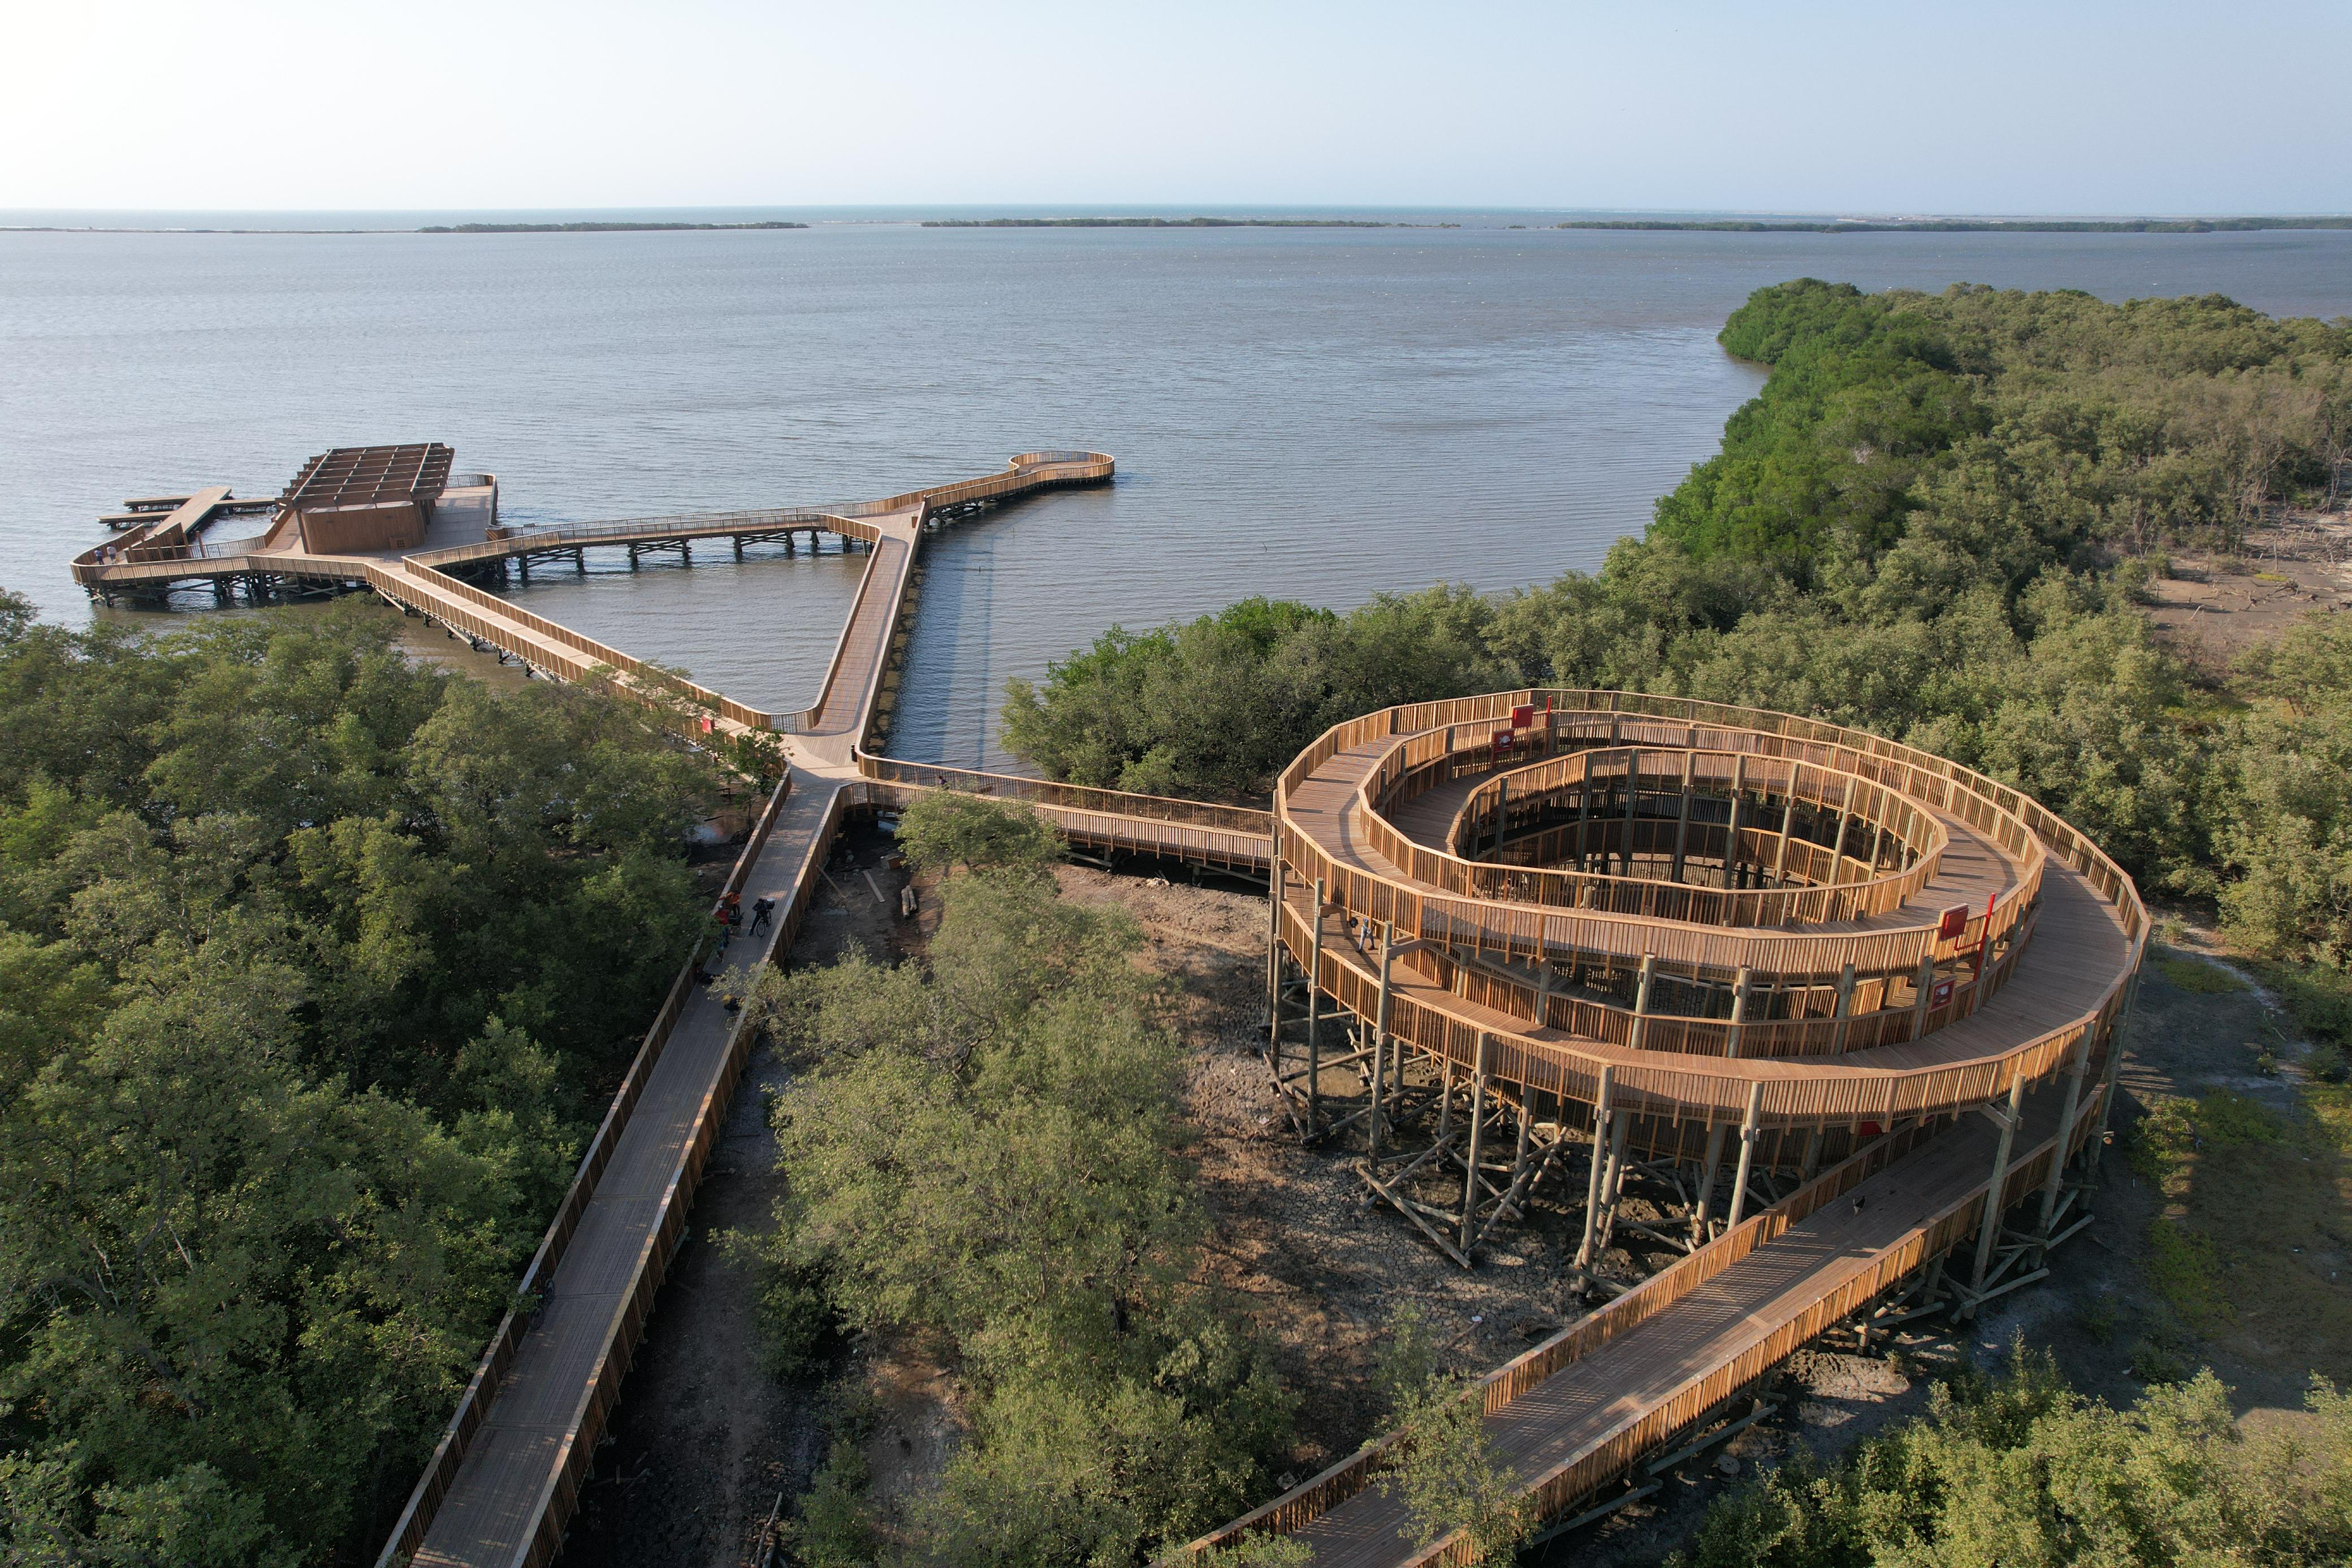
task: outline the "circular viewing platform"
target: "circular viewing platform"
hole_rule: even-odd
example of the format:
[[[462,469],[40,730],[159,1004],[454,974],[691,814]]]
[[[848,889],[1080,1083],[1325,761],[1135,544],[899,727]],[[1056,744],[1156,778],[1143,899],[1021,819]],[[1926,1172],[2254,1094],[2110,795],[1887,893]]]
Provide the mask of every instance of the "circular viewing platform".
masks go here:
[[[1655,1160],[1685,1158],[1727,1124],[1748,1131],[1760,1165],[1812,1166],[1898,1125],[1950,1116],[2075,1070],[2104,1046],[2137,968],[2147,918],[2130,878],[2083,835],[2014,789],[1915,747],[1789,715],[1621,693],[1528,690],[1385,710],[1334,727],[1299,757],[1277,781],[1276,929],[1282,954],[1314,977],[1313,989],[1394,1040],[1403,1054],[1492,1082],[1496,1093],[1627,1116],[1631,1146]]]

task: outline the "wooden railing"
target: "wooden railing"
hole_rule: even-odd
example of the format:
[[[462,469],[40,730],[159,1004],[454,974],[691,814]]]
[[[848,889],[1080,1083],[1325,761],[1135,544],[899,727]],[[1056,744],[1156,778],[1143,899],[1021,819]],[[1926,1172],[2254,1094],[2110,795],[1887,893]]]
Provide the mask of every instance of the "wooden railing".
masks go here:
[[[1805,1019],[1745,1026],[1758,1054],[1732,1059],[1701,1042],[1702,1032],[1729,1027],[1716,1020],[1649,1019],[1644,1049],[1591,1039],[1538,1039],[1519,1030],[1486,1027],[1463,1016],[1450,992],[1425,1002],[1408,987],[1394,988],[1390,999],[1391,1030],[1415,1049],[1475,1071],[1482,1033],[1489,1041],[1487,1070],[1495,1079],[1592,1103],[1602,1067],[1613,1068],[1614,1103],[1639,1114],[1700,1125],[1741,1118],[1751,1083],[1760,1083],[1759,1116],[1763,1124],[1835,1125],[1948,1113],[1996,1098],[2020,1073],[2033,1082],[2058,1070],[2084,1031],[2110,1023],[2138,957],[2137,943],[2095,1010],[2059,1029],[1985,1053],[1909,1069],[1876,1066],[1836,1067],[1778,1058],[1800,1054],[1787,1036],[1835,1030],[1829,1020]],[[1351,946],[1324,943],[1319,988],[1361,1018],[1377,1016],[1380,988],[1376,964]],[[1926,1009],[1924,1033],[1933,1033],[1969,1013],[2003,977],[1997,974],[1985,986],[1956,985],[1952,1000]],[[1280,919],[1282,939],[1294,956],[1311,954],[1315,946],[1299,911],[1286,904]],[[1892,1043],[1912,1038],[1913,1009],[1874,1015]],[[1594,1008],[1573,1014],[1576,1022],[1600,1031],[1626,1022],[1624,1012]],[[1689,1031],[1690,1040],[1675,1041],[1667,1028]],[[1551,1015],[1556,1028],[1563,1016],[1556,996]]]
[[[882,782],[1025,800],[1037,804],[1244,833],[1271,834],[1272,813],[1262,810],[1072,785],[1020,776],[925,763],[908,762],[861,752],[857,760],[863,776]]]
[[[1478,896],[1503,896],[1486,888],[1507,878],[1517,900],[1594,908],[1612,913],[1653,914],[1661,891],[1696,894],[1675,918],[1731,926],[1787,925],[1865,918],[1901,906],[1930,881],[1948,839],[1939,821],[1898,791],[1854,774],[1782,758],[1765,758],[1752,774],[1742,753],[1717,751],[1692,752],[1691,789],[1696,798],[1728,803],[1736,791],[1843,812],[1893,837],[1880,846],[1908,862],[1883,874],[1855,854],[1832,863],[1831,847],[1791,836],[1784,879],[1808,885],[1750,889],[1682,887],[1651,878],[1592,872],[1526,869],[1576,852],[1580,836],[1591,852],[1620,851],[1625,818],[1593,818],[1505,841],[1519,864],[1465,856],[1465,834],[1490,832],[1494,800],[1505,791],[1507,819],[1534,817],[1558,799],[1594,789],[1623,789],[1626,757],[1673,763],[1669,769],[1634,772],[1633,794],[1672,798],[1681,794],[1683,780],[1675,753],[1624,747],[1578,751],[1527,767],[1501,770],[1474,790],[1456,813],[1445,851],[1427,850],[1429,871],[1415,870],[1416,879]],[[1389,760],[1365,783],[1370,809],[1384,816],[1434,784],[1445,765],[1442,758],[1399,773]],[[1723,860],[1725,826],[1693,820],[1688,823],[1692,861]],[[1742,842],[1763,850],[1747,863],[1773,865],[1779,835],[1752,818],[1743,821]],[[1672,841],[1642,850],[1674,852]]]
[[[1528,1488],[1538,1519],[1555,1519],[1763,1377],[1796,1349],[1881,1294],[1976,1228],[1989,1194],[1990,1182],[1958,1199],[1831,1287],[1760,1340],[1686,1384],[1665,1401],[1633,1412],[1598,1441],[1533,1479]],[[1474,1393],[1488,1416],[1496,1415],[1564,1370],[1653,1320],[1937,1134],[1941,1127],[1914,1126],[1869,1144],[1778,1203],[1483,1378]],[[1228,1548],[1253,1534],[1295,1532],[1362,1491],[1398,1458],[1402,1436],[1391,1431],[1267,1504],[1186,1545],[1170,1563]],[[2068,1157],[2096,1130],[2102,1108],[2085,1102],[2074,1126],[2018,1157],[2009,1168],[1995,1217],[2043,1186],[2053,1160]],[[1469,1562],[1465,1541],[1452,1536],[1408,1556],[1412,1567]]]
[[[698,939],[675,979],[582,1158],[543,1239],[515,1290],[515,1304],[504,1314],[378,1559],[378,1568],[392,1568],[417,1549],[487,1414],[537,1309],[540,1296],[557,1267],[652,1071],[660,1058],[689,996],[705,954],[705,939]],[[724,891],[738,894],[762,850],[793,786],[788,774],[773,791],[730,873]]]
[[[1567,1015],[1596,1039],[1539,1040],[1517,1031],[1488,1031],[1403,989],[1391,998],[1391,1029],[1421,1050],[1474,1067],[1481,1032],[1491,1037],[1495,1076],[1591,1103],[1602,1065],[1613,1066],[1619,1103],[1673,1122],[1736,1119],[1744,1111],[1749,1084],[1761,1083],[1761,1117],[1776,1124],[1825,1125],[1943,1114],[1995,1098],[2020,1074],[2033,1082],[2057,1070],[2084,1032],[2111,1024],[2144,946],[2147,919],[2131,880],[2084,837],[2021,794],[1942,759],[1865,734],[1763,711],[1609,693],[1523,691],[1390,709],[1335,727],[1308,747],[1278,780],[1276,812],[1280,852],[1302,884],[1320,875],[1328,898],[1363,920],[1397,923],[1405,937],[1520,958],[1567,951],[1604,952],[1623,922],[1433,895],[1337,862],[1285,816],[1284,803],[1304,779],[1339,752],[1441,725],[1495,722],[1523,702],[1601,711],[1616,719],[1646,716],[1740,732],[1744,747],[1783,756],[1808,745],[1826,748],[1821,758],[1958,817],[2025,860],[2030,841],[2055,852],[2116,908],[2127,955],[2091,1012],[2061,1027],[1988,1052],[1912,1067],[1828,1070],[1772,1058],[1820,1052],[1812,1040],[1844,1026],[1847,1049],[1919,1040],[1969,1014],[2004,981],[2022,946],[2023,925],[1996,928],[1981,970],[1954,983],[1946,1001],[1848,1020],[1800,1019],[1741,1027],[1741,1058],[1723,1057],[1728,1021],[1648,1019],[1638,1054],[1602,1041],[1628,1021],[1619,1010],[1598,1007]],[[1770,943],[1822,943],[1774,971],[1817,976],[1853,962],[1864,971],[1895,971],[1906,954],[1923,958],[1914,934],[1784,935],[1724,931],[1645,921],[1646,951],[1679,967],[1720,972],[1746,943],[1759,956]],[[1377,1013],[1378,981],[1370,959],[1342,945],[1323,945],[1322,989],[1362,1018]],[[1285,906],[1277,928],[1289,951],[1303,961],[1317,946],[1297,909]],[[1622,742],[1666,745],[1664,730]]]
[[[1076,841],[1092,849],[1165,856],[1253,872],[1265,868],[1271,857],[1271,814],[1263,810],[1070,785],[1006,774],[894,760],[860,751],[856,758],[862,774],[901,803],[924,789],[941,789],[1029,802]]]

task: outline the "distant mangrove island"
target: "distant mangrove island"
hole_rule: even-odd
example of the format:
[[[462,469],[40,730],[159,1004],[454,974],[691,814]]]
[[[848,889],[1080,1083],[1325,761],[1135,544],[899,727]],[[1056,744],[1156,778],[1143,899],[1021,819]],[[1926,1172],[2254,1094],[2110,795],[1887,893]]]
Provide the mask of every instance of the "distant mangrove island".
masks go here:
[[[934,228],[1161,228],[1246,227],[1371,229],[1376,228],[1458,228],[1458,224],[1413,224],[1393,221],[1289,218],[1242,218],[1195,216],[1185,218],[1139,217],[1033,217],[925,220],[920,226]]]
[[[783,221],[765,221],[730,223],[699,223],[649,221],[614,221],[603,222],[539,223],[471,223],[451,225],[429,225],[415,231],[425,234],[503,234],[777,230],[806,229],[807,224]]]

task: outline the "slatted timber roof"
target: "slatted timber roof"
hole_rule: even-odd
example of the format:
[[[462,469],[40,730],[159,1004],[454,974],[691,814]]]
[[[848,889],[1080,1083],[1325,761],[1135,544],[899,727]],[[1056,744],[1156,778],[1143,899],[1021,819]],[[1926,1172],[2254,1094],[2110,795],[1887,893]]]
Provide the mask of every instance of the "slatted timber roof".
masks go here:
[[[310,458],[281,497],[285,505],[303,511],[437,497],[447,483],[454,456],[451,446],[439,443],[340,448]]]

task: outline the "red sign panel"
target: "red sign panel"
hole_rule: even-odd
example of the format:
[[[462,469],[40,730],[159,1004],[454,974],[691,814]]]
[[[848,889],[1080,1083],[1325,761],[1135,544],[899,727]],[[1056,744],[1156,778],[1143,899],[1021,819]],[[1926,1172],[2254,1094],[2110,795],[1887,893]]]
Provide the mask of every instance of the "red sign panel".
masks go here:
[[[1930,992],[1931,1007],[1940,1007],[1950,1001],[1955,988],[1955,981],[1949,977],[1936,982]]]
[[[1507,729],[1493,731],[1492,743],[1494,749],[1499,752],[1512,749],[1516,741],[1515,732]]]
[[[1535,710],[1532,704],[1515,706],[1511,711],[1511,725],[1514,729],[1527,729],[1532,726]]]
[[[1970,913],[1970,906],[1963,904],[1948,907],[1941,912],[1937,932],[1938,939],[1948,940],[1958,937],[1964,933]]]

